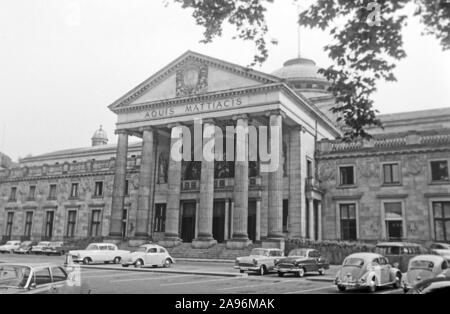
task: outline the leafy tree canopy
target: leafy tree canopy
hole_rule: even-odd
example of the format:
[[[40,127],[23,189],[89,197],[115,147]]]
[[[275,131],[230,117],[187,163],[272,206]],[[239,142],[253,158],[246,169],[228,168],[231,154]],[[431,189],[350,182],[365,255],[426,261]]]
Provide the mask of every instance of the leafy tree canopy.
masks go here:
[[[376,83],[380,80],[395,81],[394,69],[398,61],[406,57],[406,52],[403,47],[402,29],[407,25],[410,5],[415,6],[415,16],[419,17],[424,29],[424,33],[435,36],[444,50],[450,49],[450,0],[376,0],[357,0],[353,1],[341,0],[318,0],[299,15],[299,24],[308,27],[321,29],[330,33],[334,41],[324,48],[333,61],[333,65],[326,69],[321,69],[321,73],[332,83],[330,90],[336,97],[336,106],[331,109],[340,116],[338,120],[346,125],[343,139],[368,138],[367,126],[381,124],[376,115],[371,97],[376,90]],[[235,27],[237,38],[254,42],[257,49],[252,65],[261,64],[268,59],[268,27],[266,21],[267,5],[275,0],[172,0],[193,11],[193,16],[197,24],[205,28],[202,42],[207,43],[222,35],[224,23]],[[306,1],[296,0],[300,4]]]

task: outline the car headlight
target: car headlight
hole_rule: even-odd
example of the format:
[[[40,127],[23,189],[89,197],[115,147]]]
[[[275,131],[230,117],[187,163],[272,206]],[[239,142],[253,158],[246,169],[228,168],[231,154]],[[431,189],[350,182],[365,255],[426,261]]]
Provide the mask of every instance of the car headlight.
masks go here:
[[[259,262],[255,259],[253,259],[253,264],[256,266],[258,263]]]

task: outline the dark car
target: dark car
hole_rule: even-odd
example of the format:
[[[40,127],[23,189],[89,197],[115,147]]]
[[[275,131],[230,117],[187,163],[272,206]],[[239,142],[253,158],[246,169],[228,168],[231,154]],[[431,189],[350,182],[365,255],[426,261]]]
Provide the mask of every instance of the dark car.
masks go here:
[[[70,251],[79,249],[79,248],[71,244],[62,242],[51,242],[48,246],[43,248],[42,253],[48,255],[58,255],[62,256]]]
[[[408,268],[409,261],[415,256],[422,255],[428,253],[427,249],[420,245],[415,243],[399,242],[383,242],[377,244],[376,249],[376,253],[380,254],[388,258],[389,262],[395,267],[399,269],[403,273],[407,272]]]
[[[37,243],[32,241],[26,241],[21,243],[20,247],[15,250],[14,249],[14,253],[19,254],[30,254],[31,250],[33,246],[37,245]]]
[[[450,278],[434,278],[432,279],[424,280],[411,289],[407,294],[432,294],[440,296],[450,296]]]
[[[317,272],[322,276],[328,268],[329,270],[329,263],[326,259],[322,258],[320,252],[316,250],[312,249],[302,249],[294,249],[289,253],[288,257],[279,259],[276,264],[276,270],[279,276],[281,277],[288,273],[296,274],[299,277],[303,277],[307,273],[313,272]]]

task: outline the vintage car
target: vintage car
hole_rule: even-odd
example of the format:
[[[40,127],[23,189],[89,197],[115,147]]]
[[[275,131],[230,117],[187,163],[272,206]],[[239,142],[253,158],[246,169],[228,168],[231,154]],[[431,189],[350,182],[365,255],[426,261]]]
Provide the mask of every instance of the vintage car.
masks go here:
[[[239,269],[242,274],[247,271],[259,273],[262,276],[270,272],[275,270],[275,263],[285,255],[280,249],[275,249],[256,248],[251,251],[250,256],[243,257],[239,257],[236,259],[234,268]]]
[[[443,256],[450,264],[450,244],[446,243],[432,243],[430,246],[430,250],[434,253]]]
[[[162,267],[169,268],[174,263],[174,259],[171,257],[166,249],[158,245],[152,244],[140,245],[137,250],[128,254],[123,257],[122,264],[123,267],[127,267],[134,264],[134,267],[139,268],[145,266],[158,267]]]
[[[8,241],[7,243],[1,246],[0,247],[0,252],[3,253],[8,253],[12,254],[14,251],[15,250],[19,248],[21,243],[20,241]]]
[[[109,263],[120,264],[124,257],[128,255],[131,252],[123,250],[119,250],[115,244],[107,243],[92,243],[84,250],[77,250],[69,251],[68,254],[72,256],[72,260],[76,263],[82,263],[86,265],[93,263]]]
[[[322,276],[328,268],[329,270],[329,265],[328,261],[321,257],[321,255],[319,251],[312,249],[302,249],[294,249],[289,253],[288,257],[279,259],[276,265],[275,269],[280,277],[287,273],[291,273],[295,274],[299,277],[303,277],[307,273],[313,272],[317,272]]]
[[[0,264],[0,294],[76,294],[89,293],[87,286],[73,280],[65,268],[57,265],[49,264]]]
[[[79,249],[75,246],[67,243],[61,242],[51,242],[49,246],[45,247],[43,250],[43,254],[50,255],[57,255],[61,256],[66,254],[66,253],[70,251],[76,250]]]
[[[433,279],[429,279],[422,281],[415,286],[410,290],[409,289],[408,294],[427,294],[445,297],[448,297],[450,294],[450,278],[434,278]]]
[[[376,245],[376,250],[375,252],[384,256],[387,257],[394,267],[399,268],[402,273],[404,273],[407,271],[409,260],[414,257],[420,255],[429,253],[427,249],[420,245],[415,243],[399,242],[381,242]]]
[[[47,241],[42,241],[37,244],[38,245],[33,246],[30,252],[30,253],[35,254],[42,254],[44,249],[44,248],[49,246],[51,242]]]
[[[344,291],[348,288],[367,288],[370,292],[374,292],[379,287],[391,285],[396,288],[399,288],[401,284],[402,274],[399,269],[391,266],[387,258],[379,254],[373,253],[355,253],[345,258],[345,259],[341,267],[336,276],[335,284],[340,292]]]
[[[439,255],[421,255],[415,257],[411,259],[408,266],[408,270],[402,281],[402,285],[405,292],[409,290],[421,281],[437,277],[443,278],[450,277],[450,272],[449,265],[445,258]]]
[[[19,254],[29,254],[31,251],[32,247],[36,245],[38,243],[31,241],[26,241],[21,243],[20,247],[14,250],[14,253]]]

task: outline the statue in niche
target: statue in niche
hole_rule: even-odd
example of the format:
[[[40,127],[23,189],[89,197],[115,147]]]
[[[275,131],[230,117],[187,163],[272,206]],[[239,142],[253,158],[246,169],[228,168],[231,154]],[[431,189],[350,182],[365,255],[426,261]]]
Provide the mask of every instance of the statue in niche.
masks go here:
[[[221,179],[230,178],[234,177],[234,162],[226,161],[226,153],[224,153],[222,161],[216,161],[215,164],[215,178],[217,179]]]
[[[186,162],[183,161],[183,167],[182,165],[183,171],[183,179],[186,180],[192,180],[192,181],[196,180],[200,180],[201,168],[201,162],[196,161]]]
[[[168,177],[168,158],[166,154],[167,153],[160,153],[158,163],[158,184],[163,184],[167,183]]]
[[[249,164],[249,177],[258,177],[259,175],[260,169],[260,165],[258,161],[250,161]]]

